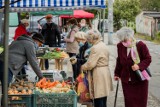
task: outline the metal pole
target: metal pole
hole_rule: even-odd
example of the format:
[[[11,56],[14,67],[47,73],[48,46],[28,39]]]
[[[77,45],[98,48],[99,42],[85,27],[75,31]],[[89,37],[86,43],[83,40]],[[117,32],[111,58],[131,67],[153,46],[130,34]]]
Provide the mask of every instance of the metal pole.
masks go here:
[[[104,26],[105,22],[104,24],[105,18],[105,9],[103,9],[103,19],[102,26],[103,24],[102,29],[102,33],[103,41],[104,43],[104,37],[105,25]]]
[[[5,0],[5,4],[4,15],[4,65],[3,78],[4,76],[3,80],[4,78],[3,83],[3,107],[8,107],[8,40],[9,36],[8,38],[9,28],[9,1],[11,0]]]
[[[0,32],[0,44],[2,44],[3,37],[2,39],[3,35],[2,37],[3,34],[2,31],[3,33],[2,27],[3,29],[2,25],[3,27],[2,17],[3,19],[3,13],[0,13],[0,29],[1,27]]]
[[[108,44],[111,45],[113,44],[113,37],[112,39],[113,31],[113,0],[108,0]]]
[[[99,31],[101,34],[101,10],[100,8],[99,17]]]

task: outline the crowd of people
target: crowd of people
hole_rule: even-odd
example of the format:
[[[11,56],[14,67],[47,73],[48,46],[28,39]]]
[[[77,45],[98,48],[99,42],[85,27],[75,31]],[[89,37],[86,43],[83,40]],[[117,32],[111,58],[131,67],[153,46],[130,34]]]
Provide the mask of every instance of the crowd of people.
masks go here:
[[[66,51],[70,57],[70,62],[72,63],[73,71],[73,77],[75,82],[77,78],[82,71],[87,75],[88,81],[89,86],[88,87],[91,101],[93,101],[95,107],[107,107],[107,98],[112,90],[113,92],[113,87],[111,73],[109,69],[109,51],[105,43],[102,42],[101,33],[97,30],[95,30],[88,26],[85,19],[83,19],[78,23],[76,19],[73,18],[68,20],[67,25],[66,31],[68,32],[66,36],[64,36],[63,40],[66,44]],[[147,107],[148,89],[148,80],[139,81],[134,71],[139,70],[143,71],[150,65],[151,61],[151,57],[148,50],[147,46],[142,42],[137,42],[134,37],[134,31],[129,28],[121,28],[117,33],[118,37],[120,38],[120,42],[117,46],[117,51],[118,55],[114,75],[114,80],[118,81],[121,80],[125,101],[125,107]],[[24,67],[27,61],[28,61],[35,72],[39,78],[43,78],[41,71],[38,66],[35,52],[36,46],[42,46],[42,44],[47,45],[50,47],[60,47],[61,43],[61,35],[60,31],[57,26],[52,20],[52,15],[48,15],[45,17],[47,22],[42,26],[38,33],[32,33],[27,31],[26,28],[29,23],[26,19],[21,20],[20,24],[17,28],[15,32],[14,40],[11,44],[9,48],[9,66],[8,71],[9,73],[8,84],[10,83],[13,76],[18,74]],[[3,54],[1,54],[0,61],[0,79],[3,84]],[[45,69],[49,68],[48,59],[45,62]],[[136,61],[139,63],[133,63]]]

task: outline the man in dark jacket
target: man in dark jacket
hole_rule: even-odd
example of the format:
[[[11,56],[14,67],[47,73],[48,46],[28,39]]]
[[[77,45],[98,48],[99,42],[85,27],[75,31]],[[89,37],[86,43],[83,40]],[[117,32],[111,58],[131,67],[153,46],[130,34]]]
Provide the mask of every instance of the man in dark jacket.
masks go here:
[[[34,71],[40,79],[43,78],[42,72],[41,71],[38,65],[37,59],[36,56],[35,48],[35,44],[40,45],[43,43],[43,36],[40,34],[34,34],[32,38],[26,35],[23,35],[17,38],[17,40],[13,41],[9,47],[9,53],[8,68],[9,66],[8,71],[8,85],[11,82],[13,75],[17,75],[21,70],[23,68],[26,61],[30,61],[29,62]],[[3,84],[4,79],[3,76],[3,69],[4,71],[3,67],[4,63],[3,65],[3,59],[4,55],[3,52],[0,56],[0,80],[2,84],[2,86],[3,87],[3,85],[7,85],[5,84]],[[2,95],[3,93],[3,89],[2,87]]]
[[[44,37],[45,41],[45,45],[48,45],[50,47],[60,47],[61,39],[60,32],[57,25],[56,24],[52,22],[52,15],[48,14],[50,15],[48,15],[45,17],[47,22],[47,23],[43,25],[42,30],[42,32],[41,32]],[[45,60],[45,69],[48,69],[49,68],[49,64],[48,60]]]
[[[57,25],[56,24],[52,22],[52,14],[51,16],[50,14],[46,16],[46,19],[47,23],[43,25],[42,30],[42,32],[41,32],[45,39],[45,45],[49,45],[49,47],[55,47],[60,46],[61,40],[60,32]]]

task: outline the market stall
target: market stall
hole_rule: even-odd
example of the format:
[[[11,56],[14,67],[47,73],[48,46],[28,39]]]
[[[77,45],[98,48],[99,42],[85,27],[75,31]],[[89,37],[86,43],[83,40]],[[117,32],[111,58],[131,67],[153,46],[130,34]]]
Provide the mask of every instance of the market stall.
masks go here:
[[[105,10],[106,6],[106,0],[19,0],[16,2],[17,0],[0,0],[0,8],[4,6],[4,8],[0,9],[1,12],[4,12],[5,16],[5,21],[4,33],[5,37],[4,42],[5,43],[4,48],[5,57],[4,58],[4,69],[5,67],[4,74],[4,84],[7,84],[8,74],[8,28],[9,16],[8,12],[27,12],[40,11],[59,10],[65,10],[90,9],[103,9],[103,11]],[[26,94],[21,95],[23,96],[18,96],[17,91],[13,90],[17,93],[14,96],[9,96],[11,99],[13,98],[17,99],[16,100],[9,101],[8,100],[8,90],[7,85],[2,88],[6,91],[4,91],[4,106],[7,107],[9,102],[11,104],[12,101],[13,101],[13,104],[22,104],[22,101],[24,105],[25,103],[25,106],[26,107],[31,107],[33,106],[27,105],[26,104],[32,103],[31,102],[31,98],[33,97],[34,104],[33,107],[38,107],[38,106],[55,107],[63,107],[61,106],[68,107],[75,107],[77,106],[76,103],[77,102],[76,95],[73,91],[73,94],[72,91],[66,91],[69,93],[54,93],[57,89],[55,89],[55,86],[62,89],[58,89],[59,92],[60,91],[65,90],[66,86],[69,87],[63,82],[51,82],[47,80],[42,80],[44,81],[39,81],[36,86],[36,87],[40,88],[40,91],[38,93],[36,89],[34,94],[26,97]],[[54,92],[48,93],[48,90],[45,94],[44,91],[47,87],[48,89],[50,84],[53,90],[54,88]],[[9,3],[11,3],[10,8],[9,7]],[[41,94],[41,89],[43,91]],[[52,99],[57,99],[53,101]],[[23,105],[19,106],[22,107]],[[22,92],[23,91],[19,92],[22,93]],[[24,92],[26,93],[24,90],[23,94]],[[30,92],[28,91],[27,91],[28,93]]]
[[[60,18],[94,18],[94,14],[87,12],[83,10],[74,10],[73,13],[73,15],[61,15]]]

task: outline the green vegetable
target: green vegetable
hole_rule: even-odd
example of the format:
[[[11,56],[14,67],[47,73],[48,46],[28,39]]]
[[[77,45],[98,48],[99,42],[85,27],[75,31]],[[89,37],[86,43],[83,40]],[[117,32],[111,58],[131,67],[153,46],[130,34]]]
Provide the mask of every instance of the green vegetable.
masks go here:
[[[1,46],[0,49],[0,55],[4,50]]]

